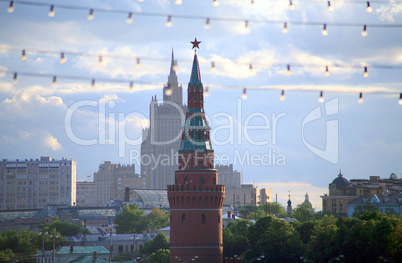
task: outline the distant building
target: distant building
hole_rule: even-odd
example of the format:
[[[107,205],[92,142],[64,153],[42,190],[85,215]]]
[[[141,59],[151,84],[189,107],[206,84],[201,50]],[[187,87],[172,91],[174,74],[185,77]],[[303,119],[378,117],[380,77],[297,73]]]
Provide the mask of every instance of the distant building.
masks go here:
[[[224,205],[230,205],[236,207],[247,205],[259,205],[264,204],[267,202],[271,202],[271,189],[261,188],[256,187],[254,184],[242,184],[240,188],[226,188],[226,197],[225,195]]]
[[[103,262],[109,260],[110,253],[105,247],[101,246],[75,246],[72,245],[68,246],[64,246],[56,251],[55,256],[55,263],[78,262],[83,262],[81,261],[76,261],[85,257],[90,257],[90,260],[84,262],[92,262],[96,263],[99,262]]]
[[[389,196],[379,196],[375,195],[364,197],[360,197],[355,199],[347,204],[347,216],[350,217],[352,216],[357,206],[367,204],[365,203],[370,203],[376,206],[377,210],[380,212],[392,215],[401,215],[402,209],[402,193],[398,193],[400,194],[396,194]]]
[[[301,204],[307,207],[310,211],[313,211],[314,209],[310,201],[309,202],[309,198],[308,193],[306,193],[305,197],[305,201]]]
[[[321,196],[322,200],[322,205],[323,211],[329,211],[340,216],[345,217],[348,215],[347,206],[350,202],[360,197],[366,197],[374,195],[380,196],[397,194],[402,191],[402,180],[397,178],[395,174],[393,174],[387,179],[382,179],[378,176],[370,176],[370,179],[353,179],[349,181],[345,178],[343,176],[340,172],[337,178],[335,178],[329,186],[329,194],[327,195]]]
[[[163,89],[163,103],[159,104],[155,95],[150,103],[150,127],[143,131],[143,141],[141,145],[141,175],[147,177],[146,189],[158,189],[167,190],[167,185],[174,184],[174,175],[177,168],[177,154],[181,139],[181,128],[185,119],[185,114],[187,110],[187,106],[183,105],[182,90],[182,86],[178,84],[177,76],[175,70],[173,52],[172,53],[172,60],[167,84]]]
[[[129,165],[113,164],[109,161],[105,161],[104,163],[99,165],[99,171],[94,173],[94,183],[95,183],[97,206],[101,206],[110,200],[114,200],[117,194],[121,191],[125,189],[126,187],[138,189],[143,189],[145,178],[135,173],[135,165]]]
[[[50,157],[42,157],[39,159],[12,160],[3,159],[0,163],[0,210],[5,209],[33,209],[46,207],[48,205],[63,205],[72,206],[76,204],[76,161],[63,158],[60,160],[55,160]]]
[[[96,206],[97,202],[97,199],[95,182],[79,181],[76,185],[76,205],[82,207],[91,207]]]
[[[167,190],[152,190],[148,189],[144,190],[128,189],[120,192],[115,198],[123,203],[128,204],[136,204],[141,209],[146,209],[150,210],[156,208],[161,208],[165,209],[169,207],[169,204],[167,196]]]
[[[226,189],[231,188],[241,188],[241,173],[235,170],[233,170],[233,164],[228,164],[230,165],[215,165],[215,168],[218,172],[218,180],[219,184],[225,185]]]

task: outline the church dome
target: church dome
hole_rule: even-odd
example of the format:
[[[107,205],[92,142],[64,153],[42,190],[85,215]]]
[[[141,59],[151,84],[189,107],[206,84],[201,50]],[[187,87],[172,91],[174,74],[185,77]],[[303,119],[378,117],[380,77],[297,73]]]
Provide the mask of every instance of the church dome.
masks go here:
[[[337,188],[339,188],[347,186],[349,183],[349,181],[345,178],[343,176],[340,172],[337,178],[335,178],[332,182],[332,184],[335,184]]]

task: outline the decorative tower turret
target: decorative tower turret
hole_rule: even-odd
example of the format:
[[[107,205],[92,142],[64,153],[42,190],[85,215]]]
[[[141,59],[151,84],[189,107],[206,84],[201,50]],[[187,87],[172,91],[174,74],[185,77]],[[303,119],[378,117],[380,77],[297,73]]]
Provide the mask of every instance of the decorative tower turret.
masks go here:
[[[214,263],[221,263],[223,259],[222,218],[222,210],[225,194],[225,186],[217,184],[218,173],[214,168],[214,153],[210,139],[210,128],[206,120],[203,104],[204,100],[203,91],[197,54],[195,51],[190,81],[188,85],[188,108],[182,134],[182,138],[178,154],[178,169],[175,173],[175,185],[168,185],[168,195],[171,216],[170,227],[170,262],[185,262],[197,258],[197,262]],[[194,48],[199,48],[199,43],[196,38],[192,43]]]
[[[290,190],[289,192],[289,198],[287,202],[288,206],[287,207],[287,215],[289,215],[289,217],[292,212],[292,204],[290,198]]]

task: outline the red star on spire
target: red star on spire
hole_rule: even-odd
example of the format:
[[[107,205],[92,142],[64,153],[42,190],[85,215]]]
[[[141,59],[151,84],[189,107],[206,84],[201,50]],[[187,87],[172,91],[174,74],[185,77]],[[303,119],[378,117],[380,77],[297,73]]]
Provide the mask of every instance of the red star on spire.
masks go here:
[[[197,41],[196,37],[195,40],[191,42],[189,42],[193,44],[193,45],[192,49],[196,48],[194,49],[198,48],[199,50],[199,45],[201,42],[202,41]]]

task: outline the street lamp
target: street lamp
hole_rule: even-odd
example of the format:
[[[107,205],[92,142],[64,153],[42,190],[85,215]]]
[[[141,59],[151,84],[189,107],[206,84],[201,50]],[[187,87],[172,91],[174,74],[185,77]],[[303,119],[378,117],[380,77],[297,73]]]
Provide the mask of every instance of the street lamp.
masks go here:
[[[336,261],[340,261],[344,256],[345,255],[341,255],[334,257],[329,260],[328,263],[334,262],[336,259]]]
[[[59,237],[58,235],[54,234],[50,235],[51,238],[53,238],[53,247],[52,258],[52,262],[55,263],[55,239]]]
[[[311,260],[303,257],[301,255],[300,260],[304,261],[302,262],[308,262],[313,263],[315,262]]]
[[[45,235],[49,234],[47,233],[49,232],[39,232],[39,235],[42,235],[42,240],[43,238],[42,243],[42,263],[44,263],[44,258],[45,250],[44,246],[45,242],[44,244],[45,241],[44,238],[45,240]]]
[[[253,258],[249,261],[248,262],[251,263],[255,261],[260,261],[264,258],[266,257],[264,255],[260,255],[260,256]],[[234,255],[234,258],[238,259],[236,260],[240,260],[244,261],[243,260],[247,263],[247,261],[245,258],[241,258],[240,256],[236,255]]]
[[[136,239],[137,239],[140,237],[136,237],[134,233],[133,238],[133,263],[135,262],[135,257],[136,243]]]

